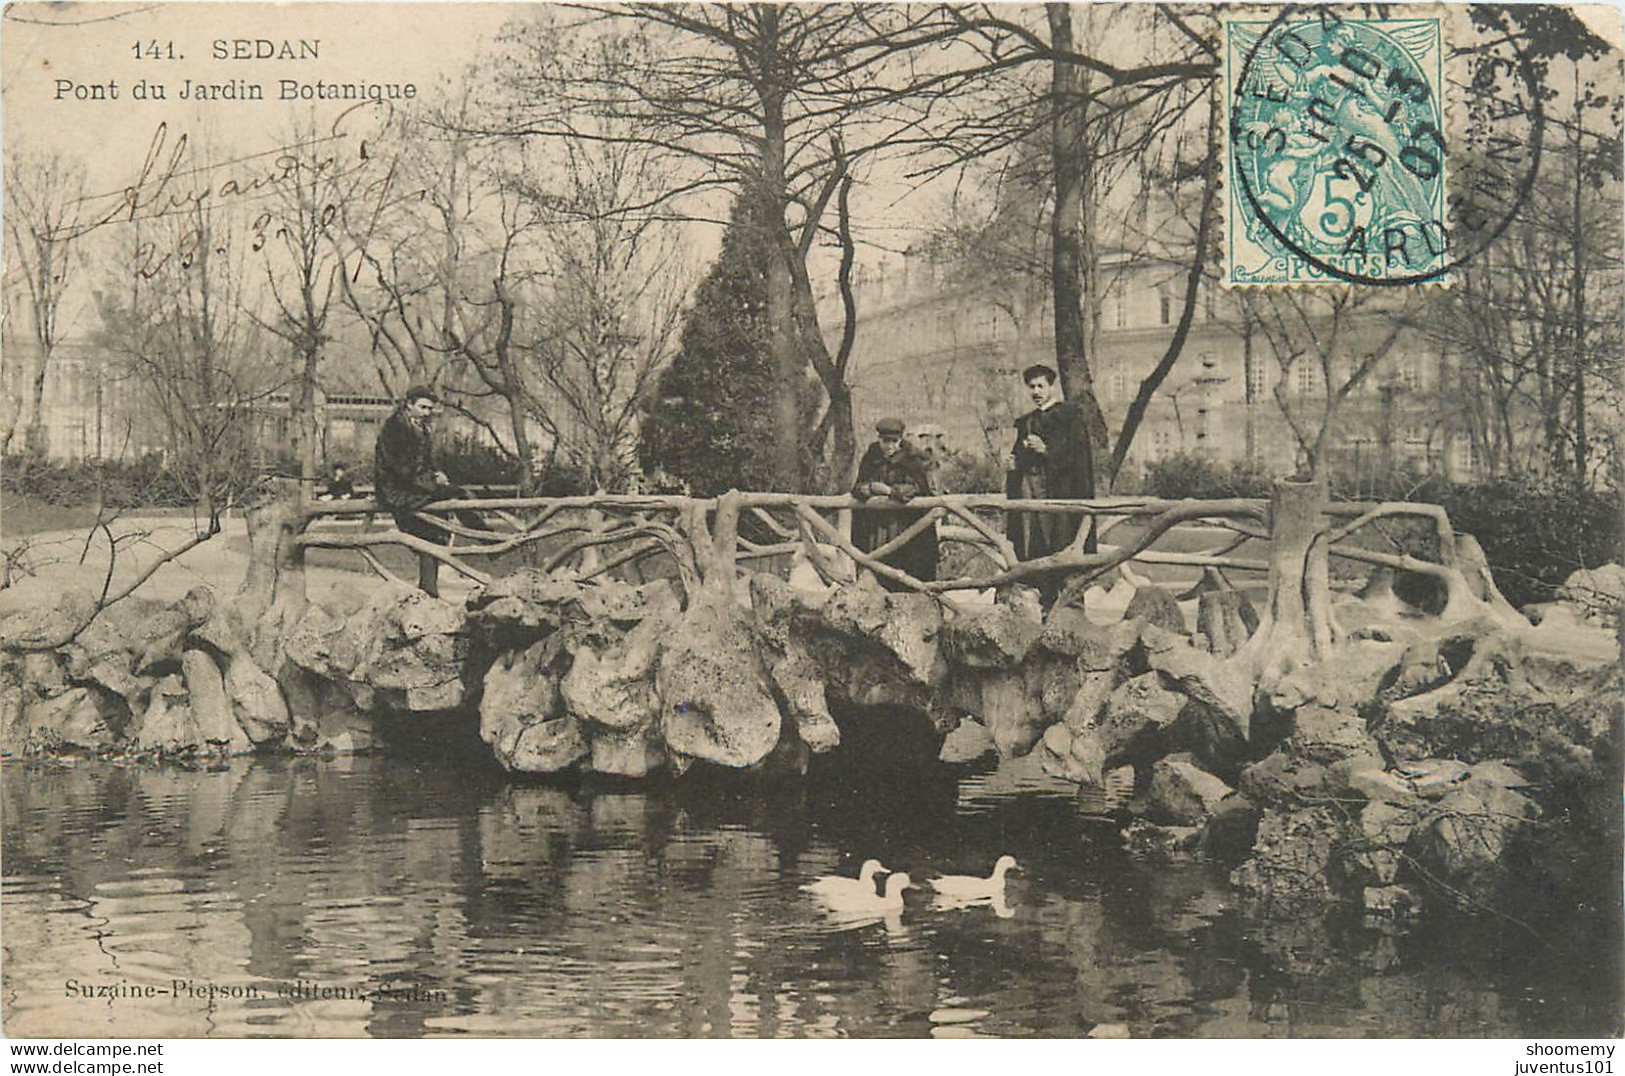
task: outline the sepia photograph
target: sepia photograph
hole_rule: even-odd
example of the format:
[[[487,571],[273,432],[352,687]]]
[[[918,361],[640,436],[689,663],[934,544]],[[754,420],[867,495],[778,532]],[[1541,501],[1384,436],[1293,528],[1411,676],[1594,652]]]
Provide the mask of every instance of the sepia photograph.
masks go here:
[[[132,1040],[1089,1039],[1127,1065],[1156,1040],[1503,1040],[1497,1071],[1607,1073],[1625,1026],[1625,501],[1621,359],[1625,349],[1625,36],[1618,7],[1546,4],[85,2],[9,3],[0,18],[3,179],[0,316],[0,1031],[66,1072],[174,1073]],[[131,1068],[62,1068],[76,1039]]]

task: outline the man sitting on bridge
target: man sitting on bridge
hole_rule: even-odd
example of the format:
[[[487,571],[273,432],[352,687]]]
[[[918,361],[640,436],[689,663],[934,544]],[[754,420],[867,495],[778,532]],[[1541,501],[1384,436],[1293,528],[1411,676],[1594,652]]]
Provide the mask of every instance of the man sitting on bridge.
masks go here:
[[[435,501],[467,498],[466,491],[450,483],[446,475],[436,468],[433,454],[432,427],[440,402],[432,390],[417,384],[409,388],[403,400],[384,423],[375,446],[375,496],[380,505],[390,510],[400,531],[436,544],[449,544],[449,531],[421,517],[421,508]],[[419,552],[419,587],[427,594],[438,597],[438,559]],[[476,512],[458,512],[455,517],[465,526],[484,531],[486,525]]]

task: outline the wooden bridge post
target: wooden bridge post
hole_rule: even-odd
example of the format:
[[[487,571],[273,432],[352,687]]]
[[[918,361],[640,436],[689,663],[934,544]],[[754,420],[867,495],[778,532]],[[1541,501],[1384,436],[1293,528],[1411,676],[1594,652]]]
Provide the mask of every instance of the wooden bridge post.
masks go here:
[[[1330,653],[1333,637],[1325,508],[1330,498],[1325,480],[1298,481],[1285,479],[1275,481],[1271,500],[1269,580],[1268,606],[1258,629],[1245,650],[1261,686],[1267,686],[1298,667],[1322,659]]]
[[[302,603],[306,597],[303,548],[296,541],[305,521],[297,484],[279,481],[268,499],[246,510],[244,514],[249,548],[247,572],[238,592],[240,600],[256,614],[271,607],[279,598],[294,598]]]

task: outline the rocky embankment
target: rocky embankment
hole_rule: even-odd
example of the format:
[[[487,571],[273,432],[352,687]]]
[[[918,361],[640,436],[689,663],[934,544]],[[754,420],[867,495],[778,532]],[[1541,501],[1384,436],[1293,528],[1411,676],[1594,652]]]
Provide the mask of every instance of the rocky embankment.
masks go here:
[[[862,728],[887,721],[939,740],[944,763],[1037,753],[1050,773],[1089,788],[1132,766],[1131,841],[1158,854],[1201,854],[1233,866],[1236,886],[1249,901],[1276,908],[1350,902],[1378,915],[1402,915],[1430,901],[1493,909],[1510,869],[1544,870],[1587,839],[1613,840],[1592,855],[1617,855],[1622,700],[1615,599],[1560,602],[1542,609],[1538,628],[1491,618],[1441,621],[1404,606],[1381,580],[1335,607],[1340,633],[1328,655],[1264,679],[1249,648],[1259,619],[1237,591],[1204,593],[1192,622],[1169,594],[1145,588],[1111,624],[1062,608],[1046,618],[1018,596],[989,606],[951,607],[923,595],[888,594],[867,582],[815,594],[765,574],[750,577],[747,598],[702,593],[686,603],[672,584],[585,583],[520,571],[456,606],[399,586],[246,624],[238,603],[200,587],[172,604],[132,598],[109,607],[66,643],[59,641],[85,611],[72,595],[0,614],[0,747],[11,756],[42,752],[195,759],[262,751],[344,752],[368,749],[402,713],[472,723],[504,767],[519,773],[591,772],[631,777],[703,764],[796,772]]]

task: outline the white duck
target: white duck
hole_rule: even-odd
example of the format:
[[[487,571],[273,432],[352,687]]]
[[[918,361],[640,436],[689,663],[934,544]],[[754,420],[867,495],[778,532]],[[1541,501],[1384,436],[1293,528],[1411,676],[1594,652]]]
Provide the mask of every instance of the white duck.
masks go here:
[[[1002,855],[996,862],[989,877],[947,875],[932,880],[931,885],[938,897],[954,902],[967,902],[1002,898],[1005,886],[1005,876],[1012,869],[1023,869],[1011,855]]]
[[[864,862],[856,879],[839,876],[824,876],[800,887],[802,891],[810,893],[833,905],[840,901],[867,898],[871,900],[878,899],[874,880],[876,875],[890,870],[876,859],[869,859]]]
[[[909,875],[903,871],[887,875],[883,894],[877,896],[872,890],[866,894],[851,894],[834,898],[825,895],[821,896],[829,911],[843,920],[858,920],[888,917],[902,911],[904,907],[903,891],[912,887],[913,883]]]

